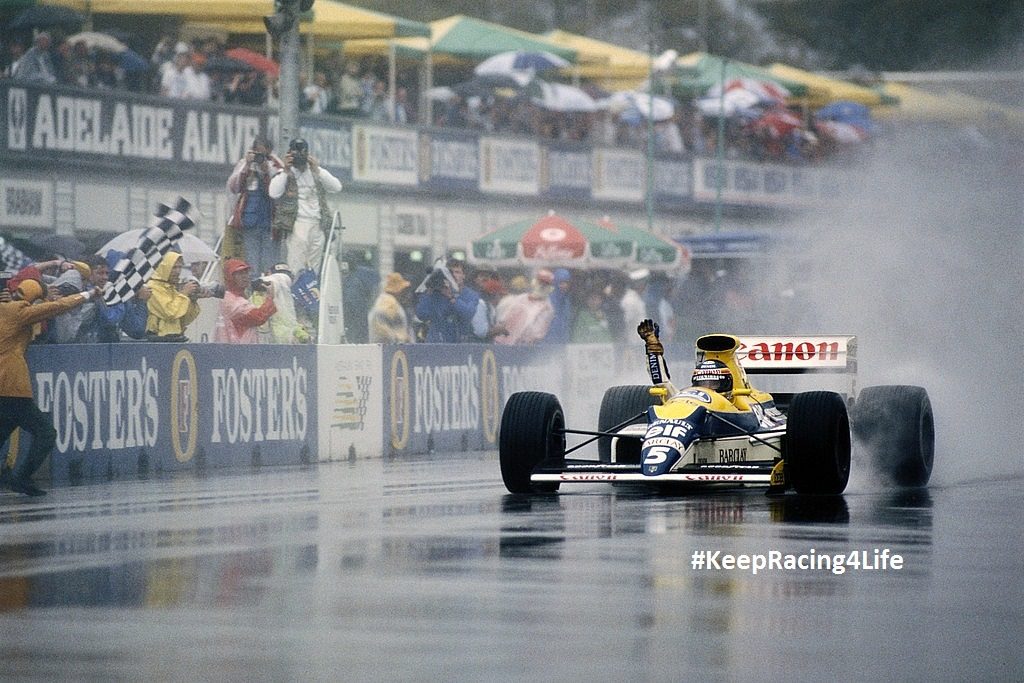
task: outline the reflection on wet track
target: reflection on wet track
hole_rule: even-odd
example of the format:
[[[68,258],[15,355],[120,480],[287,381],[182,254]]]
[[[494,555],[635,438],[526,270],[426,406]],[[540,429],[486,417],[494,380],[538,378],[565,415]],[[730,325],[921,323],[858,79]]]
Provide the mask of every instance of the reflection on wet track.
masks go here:
[[[840,498],[766,497],[762,491],[689,492],[670,496],[603,484],[583,485],[553,496],[520,497],[504,493],[494,454],[459,454],[419,459],[369,460],[300,469],[275,469],[58,488],[40,502],[3,494],[0,504],[0,679],[263,680],[682,680],[715,677],[787,679],[1021,679],[1024,659],[1017,641],[1024,615],[1024,547],[1017,541],[1024,517],[1021,481],[968,483],[915,491],[855,490]],[[827,568],[725,568],[725,556],[773,557],[782,562],[830,562]],[[882,565],[878,549],[902,557],[902,569]],[[705,568],[694,567],[694,553],[707,550]]]

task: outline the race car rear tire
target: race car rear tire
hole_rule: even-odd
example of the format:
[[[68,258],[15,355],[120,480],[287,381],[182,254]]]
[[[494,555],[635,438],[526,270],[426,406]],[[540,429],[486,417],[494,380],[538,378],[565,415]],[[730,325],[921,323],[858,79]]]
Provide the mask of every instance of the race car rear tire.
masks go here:
[[[903,487],[919,487],[927,485],[933,468],[935,435],[933,412],[927,392],[923,387],[904,385],[883,385],[863,388],[854,405],[852,417],[855,436],[868,452],[873,469],[891,482]]]
[[[559,483],[534,484],[529,480],[534,470],[541,463],[554,467],[563,467],[565,453],[564,414],[558,398],[548,393],[528,391],[512,393],[504,408],[499,429],[499,457],[502,477],[506,487],[512,493],[552,492],[558,490]]]
[[[657,401],[650,395],[648,385],[622,385],[608,388],[605,392],[600,408],[598,422],[598,431],[608,431],[630,418],[637,416]],[[630,439],[623,439],[618,442],[616,461],[639,464],[642,444],[640,440]],[[610,463],[612,454],[612,437],[598,437],[599,462]],[[645,423],[645,418],[639,417],[629,424]]]
[[[844,492],[849,479],[851,447],[850,434],[850,424],[845,402],[840,394],[824,391],[797,393],[791,401],[787,417],[786,447],[784,457],[784,475],[787,483],[801,494],[817,494],[834,495]]]

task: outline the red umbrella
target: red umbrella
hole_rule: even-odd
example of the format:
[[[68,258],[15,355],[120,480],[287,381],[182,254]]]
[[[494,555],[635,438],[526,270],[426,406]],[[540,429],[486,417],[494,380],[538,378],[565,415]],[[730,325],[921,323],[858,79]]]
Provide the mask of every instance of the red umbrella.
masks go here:
[[[574,259],[582,259],[586,250],[587,240],[576,227],[564,219],[556,215],[549,215],[536,222],[522,237],[521,242],[524,257],[531,259],[565,260]]]
[[[280,72],[280,67],[276,62],[269,58],[256,52],[246,48],[236,47],[226,51],[225,55],[232,58],[246,63],[258,70],[272,76],[278,76]]]
[[[762,128],[767,130],[771,137],[775,139],[781,139],[787,135],[795,129],[802,127],[802,121],[798,116],[786,109],[781,107],[777,107],[770,110],[754,121],[751,125],[754,129]]]

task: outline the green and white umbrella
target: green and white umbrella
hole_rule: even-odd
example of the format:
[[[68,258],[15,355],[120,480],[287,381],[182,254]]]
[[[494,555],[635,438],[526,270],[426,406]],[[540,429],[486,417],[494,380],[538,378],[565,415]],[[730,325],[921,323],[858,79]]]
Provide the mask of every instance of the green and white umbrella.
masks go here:
[[[469,249],[470,263],[495,267],[561,267],[583,269],[630,269],[644,267],[654,270],[668,271],[686,267],[685,250],[673,243],[640,229],[627,226],[616,226],[607,221],[599,223],[567,219],[554,213],[550,213],[539,220],[530,219],[515,222],[493,231],[473,241]]]

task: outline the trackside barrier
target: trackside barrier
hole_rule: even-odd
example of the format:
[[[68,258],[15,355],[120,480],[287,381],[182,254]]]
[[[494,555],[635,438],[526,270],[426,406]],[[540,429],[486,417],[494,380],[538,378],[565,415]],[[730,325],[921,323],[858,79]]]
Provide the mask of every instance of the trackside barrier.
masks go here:
[[[548,391],[559,396],[571,424],[595,424],[604,388],[615,383],[645,383],[643,360],[626,364],[627,376],[622,373],[624,350],[607,345],[513,347],[475,344],[335,345],[312,346],[124,343],[30,346],[28,358],[36,401],[52,418],[58,441],[49,463],[53,483],[137,476],[169,471],[237,466],[296,465],[309,462],[496,449],[501,409],[512,392],[524,390]],[[11,460],[27,448],[17,431],[1,455]]]
[[[382,453],[384,380],[382,368],[381,345],[325,345],[316,347],[318,386],[318,414],[319,436],[318,460],[322,461],[377,457]]]
[[[500,416],[507,398],[516,391],[531,390],[551,392],[559,396],[569,420],[575,423],[588,420],[595,423],[604,388],[615,379],[617,362],[611,345],[574,345],[570,347],[543,345],[524,347],[465,344],[416,344],[383,347],[383,367],[385,378],[383,451],[385,455],[450,451],[496,449]],[[638,360],[638,368],[641,373],[644,367]]]
[[[121,343],[29,347],[28,359],[36,401],[42,410],[51,413],[58,440],[50,461],[51,479],[55,482],[142,475],[152,472],[244,465],[297,465],[317,457],[318,387],[315,347],[258,345]]]

